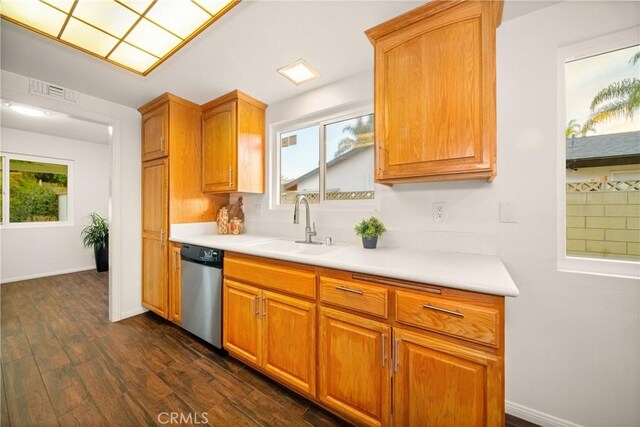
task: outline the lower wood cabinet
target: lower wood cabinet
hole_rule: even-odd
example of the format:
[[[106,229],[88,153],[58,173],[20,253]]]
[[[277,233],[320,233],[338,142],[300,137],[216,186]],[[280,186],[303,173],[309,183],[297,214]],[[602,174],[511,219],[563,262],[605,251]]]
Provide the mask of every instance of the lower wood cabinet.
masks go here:
[[[169,294],[169,306],[168,319],[176,323],[180,324],[182,320],[181,317],[181,293],[182,289],[181,274],[181,245],[175,243],[171,245],[170,253]]]
[[[233,355],[254,366],[260,366],[260,343],[262,336],[260,329],[260,302],[261,290],[226,279],[223,285],[224,289],[223,300],[223,345]]]
[[[167,250],[165,242],[151,237],[142,237],[142,251],[143,255],[142,272],[143,279],[142,284],[142,302],[143,306],[163,317],[167,317],[168,304],[167,285]]]
[[[224,310],[223,335],[224,347],[232,354],[263,371],[288,386],[304,395],[315,398],[316,394],[316,304],[297,298],[283,295],[224,279]]]
[[[318,399],[322,404],[343,414],[363,425],[391,425],[391,381],[389,365],[391,361],[390,353],[391,327],[383,323],[331,309],[322,307],[320,311],[319,330],[319,388]]]
[[[225,259],[223,343],[229,353],[288,387],[357,425],[378,426],[492,427],[504,425],[504,298],[434,286],[395,281],[383,278],[362,279],[360,274],[278,261],[226,252]]]
[[[502,381],[502,359],[492,354],[430,336],[421,335],[397,328],[393,331],[394,343],[394,424],[398,426],[415,426],[419,425],[444,427],[479,426],[493,426],[504,425]]]

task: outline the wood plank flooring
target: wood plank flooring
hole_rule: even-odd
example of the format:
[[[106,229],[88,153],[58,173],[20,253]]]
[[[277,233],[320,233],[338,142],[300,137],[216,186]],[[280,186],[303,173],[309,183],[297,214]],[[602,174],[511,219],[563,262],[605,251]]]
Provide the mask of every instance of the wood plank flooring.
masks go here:
[[[346,425],[343,421],[208,345],[172,324],[148,313],[114,323],[108,321],[108,275],[88,271],[1,285],[0,290],[1,313],[0,426],[130,426],[177,425],[246,426],[331,426]],[[532,425],[510,416],[506,426],[528,427]]]

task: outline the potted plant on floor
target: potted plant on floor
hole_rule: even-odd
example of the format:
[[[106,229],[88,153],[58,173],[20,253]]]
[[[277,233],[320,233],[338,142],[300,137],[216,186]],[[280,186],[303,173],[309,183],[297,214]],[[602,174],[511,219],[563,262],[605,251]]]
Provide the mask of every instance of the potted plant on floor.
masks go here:
[[[356,234],[362,237],[363,247],[367,249],[375,249],[377,245],[378,236],[381,236],[386,230],[384,224],[378,219],[374,217],[370,217],[369,219],[363,219],[360,223],[355,226],[355,230]]]
[[[109,228],[107,219],[102,217],[96,213],[90,213],[90,224],[83,229],[81,233],[82,240],[85,247],[93,247],[95,258],[97,271],[100,272],[108,271],[109,262],[108,259],[108,239]]]

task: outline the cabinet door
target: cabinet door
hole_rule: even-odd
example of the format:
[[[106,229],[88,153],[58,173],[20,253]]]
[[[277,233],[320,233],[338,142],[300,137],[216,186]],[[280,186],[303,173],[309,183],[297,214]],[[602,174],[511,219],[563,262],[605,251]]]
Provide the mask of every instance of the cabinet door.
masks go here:
[[[394,387],[394,415],[395,425],[402,426],[420,425],[445,427],[480,426],[491,426],[504,425],[504,397],[502,391],[502,360],[492,354],[430,336],[423,336],[399,329],[394,329],[395,362]]]
[[[143,242],[142,253],[143,260],[142,279],[142,301],[144,306],[166,318],[168,313],[168,252],[167,248],[168,210],[168,160],[165,158],[143,163],[142,170],[142,238]]]
[[[142,120],[142,161],[145,161],[167,156],[168,154],[169,130],[169,104],[165,103],[150,111],[143,115]]]
[[[467,2],[396,31],[379,40],[376,46],[375,110],[376,120],[377,167],[376,176],[378,180],[394,182],[417,177],[436,179],[445,176],[449,179],[469,179],[471,174],[484,174],[481,178],[491,177],[494,169],[495,121],[489,117],[495,114],[495,50],[489,37],[488,28],[483,28],[482,2]]]
[[[181,323],[181,247],[178,243],[171,246],[170,265],[169,296],[169,320],[179,324]]]
[[[316,327],[315,304],[298,299],[264,291],[262,311],[263,323],[262,327],[263,337],[262,367],[265,372],[303,394],[312,397],[316,397]]]
[[[260,347],[260,302],[261,290],[226,279],[224,283],[223,324],[223,346],[233,355],[254,366],[259,366],[260,359],[259,355]]]
[[[203,113],[202,140],[202,187],[204,192],[225,192],[234,191],[237,187],[236,153],[237,149],[237,128],[236,124],[237,108],[237,102],[231,101]]]
[[[319,400],[325,405],[355,420],[357,424],[378,426],[390,424],[391,391],[390,374],[390,329],[388,325],[361,317],[322,307],[320,311],[319,342]]]

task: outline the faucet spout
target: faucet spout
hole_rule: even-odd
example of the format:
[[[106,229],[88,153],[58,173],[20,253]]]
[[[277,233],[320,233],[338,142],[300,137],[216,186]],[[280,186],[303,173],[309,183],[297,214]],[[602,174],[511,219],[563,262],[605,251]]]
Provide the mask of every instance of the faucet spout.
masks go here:
[[[303,195],[298,195],[295,202],[293,223],[298,225],[299,221],[299,215],[300,203],[303,203],[305,206],[305,237],[303,241],[295,241],[302,243],[317,243],[312,241],[312,237],[317,235],[315,228],[315,223],[313,224],[313,228],[311,227],[310,210],[310,206],[307,198]]]

